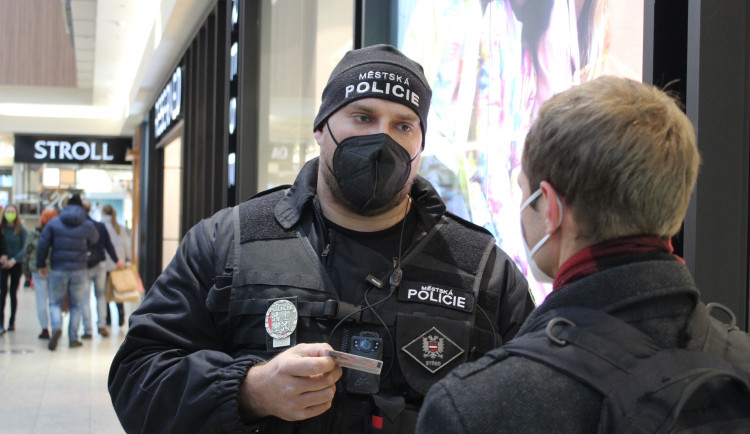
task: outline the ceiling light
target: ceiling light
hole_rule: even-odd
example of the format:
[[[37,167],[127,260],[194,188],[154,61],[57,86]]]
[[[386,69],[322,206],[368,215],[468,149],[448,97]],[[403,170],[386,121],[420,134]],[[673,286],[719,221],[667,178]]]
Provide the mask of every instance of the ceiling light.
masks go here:
[[[60,118],[101,119],[120,119],[122,116],[122,110],[113,106],[92,106],[70,105],[54,105],[32,104],[10,103],[0,103],[0,116],[27,117]]]

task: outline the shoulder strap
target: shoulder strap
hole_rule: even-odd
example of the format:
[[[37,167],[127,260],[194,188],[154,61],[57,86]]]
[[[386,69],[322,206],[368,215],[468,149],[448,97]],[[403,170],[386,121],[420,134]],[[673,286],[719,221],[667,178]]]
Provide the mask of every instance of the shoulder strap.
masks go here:
[[[549,311],[537,319],[536,323],[542,325],[533,332],[514,339],[501,347],[512,354],[519,355],[564,372],[578,381],[586,384],[605,396],[610,393],[614,385],[626,377],[628,372],[637,364],[637,357],[648,357],[660,349],[650,338],[630,325],[604,312],[586,308],[573,307]]]
[[[239,272],[238,267],[239,261],[236,259],[240,257],[241,245],[240,214],[239,210],[239,206],[235,206],[232,211],[233,227],[233,242],[234,248],[230,255],[230,259],[228,260],[227,269],[231,268],[236,275]]]
[[[678,418],[685,417],[681,411],[694,396],[715,396],[717,390],[739,404],[728,405],[736,414],[724,413],[731,417],[746,414],[742,412],[750,398],[750,375],[725,360],[710,353],[680,349],[661,349],[647,336],[626,322],[600,311],[582,308],[566,308],[546,313],[536,323],[535,331],[510,342],[503,347],[505,351],[545,364],[598,391],[604,398],[600,423],[600,432],[644,433],[663,432],[676,425]],[[686,423],[705,422],[697,419]]]
[[[233,249],[230,249],[225,269],[231,270],[237,275],[241,254],[242,243],[258,239],[272,239],[290,237],[296,237],[296,231],[285,230],[275,223],[273,212],[273,207],[284,194],[282,187],[278,187],[254,196],[250,199],[237,205],[232,208],[233,234]]]
[[[698,302],[688,321],[684,334],[685,348],[692,350],[708,352],[722,357],[728,360],[733,364],[745,370],[750,372],[750,357],[746,357],[750,352],[750,336],[736,326],[736,319],[733,312],[727,307],[719,303],[709,303],[708,305]],[[711,310],[722,311],[729,318],[729,323],[724,323],[710,315]]]

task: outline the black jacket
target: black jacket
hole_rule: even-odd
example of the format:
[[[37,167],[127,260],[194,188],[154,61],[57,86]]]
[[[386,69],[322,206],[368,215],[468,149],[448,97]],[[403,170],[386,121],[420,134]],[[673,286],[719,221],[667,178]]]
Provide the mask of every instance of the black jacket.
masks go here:
[[[94,259],[89,256],[88,267],[90,268],[105,260],[105,254],[109,254],[109,255],[113,262],[118,262],[118,256],[112,243],[107,229],[104,223],[95,221],[88,215],[87,220],[91,221],[96,227],[99,234],[99,239],[96,246],[96,256]],[[89,249],[89,255],[93,254],[92,249]]]
[[[263,420],[252,426],[244,425],[240,419],[237,400],[239,387],[250,367],[273,355],[251,343],[253,335],[264,336],[265,330],[249,326],[252,316],[236,317],[221,306],[241,304],[253,310],[247,284],[239,290],[230,284],[234,233],[232,209],[226,209],[194,226],[184,238],[173,260],[148,293],[142,305],[131,315],[129,333],[111,365],[109,389],[118,416],[127,432],[249,432],[260,428],[272,433],[292,428],[277,420]],[[367,274],[386,276],[392,266],[388,258],[377,264],[364,263],[352,270],[352,256],[346,253],[357,249],[357,244],[344,241],[327,252],[325,261],[320,260],[323,251],[329,243],[313,206],[317,176],[316,159],[305,165],[293,186],[285,192],[270,192],[239,206],[249,213],[241,221],[252,229],[244,232],[260,242],[274,238],[279,231],[293,231],[292,241],[301,239],[314,250],[313,261],[324,273],[304,271],[294,262],[286,268],[298,271],[300,285],[312,286],[316,282],[341,282],[340,275],[354,276],[346,287],[331,288],[328,284],[314,296],[356,304],[361,300]],[[493,329],[499,336],[498,342],[510,339],[533,307],[525,280],[513,263],[499,248],[490,246],[485,255],[486,266],[478,272],[477,287],[481,288],[476,301],[494,321]],[[405,252],[409,251],[430,230],[441,222],[448,228],[460,227],[475,234],[482,232],[479,228],[445,215],[445,206],[427,181],[418,178],[411,192],[418,213],[419,227]],[[268,259],[257,254],[256,259],[243,257],[240,272],[244,279],[262,279],[267,269],[246,270],[255,263],[269,263]],[[315,300],[293,285],[289,288],[308,308]],[[450,261],[444,252],[435,252],[435,260]],[[268,215],[273,215],[274,227],[261,224]],[[408,252],[404,257],[405,280],[408,275]],[[271,247],[266,255],[284,254]],[[412,310],[420,310],[423,304],[411,303]],[[297,342],[306,342],[303,329]],[[237,335],[245,329],[249,329],[238,342]],[[300,432],[311,432],[303,424]],[[304,319],[318,324],[317,319]]]

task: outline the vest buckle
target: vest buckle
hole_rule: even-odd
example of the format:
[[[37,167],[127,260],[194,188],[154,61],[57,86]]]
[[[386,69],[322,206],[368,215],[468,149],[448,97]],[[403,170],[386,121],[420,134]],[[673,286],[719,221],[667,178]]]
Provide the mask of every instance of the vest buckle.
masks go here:
[[[324,302],[323,308],[323,312],[322,316],[327,319],[336,318],[338,311],[338,301],[330,299]]]

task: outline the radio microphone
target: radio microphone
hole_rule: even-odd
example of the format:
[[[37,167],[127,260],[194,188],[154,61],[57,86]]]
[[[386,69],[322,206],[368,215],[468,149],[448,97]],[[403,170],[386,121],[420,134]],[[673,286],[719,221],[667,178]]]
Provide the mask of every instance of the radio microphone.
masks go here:
[[[384,285],[383,282],[372,275],[371,274],[367,276],[365,280],[369,283],[376,287],[380,289],[384,289]]]

